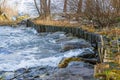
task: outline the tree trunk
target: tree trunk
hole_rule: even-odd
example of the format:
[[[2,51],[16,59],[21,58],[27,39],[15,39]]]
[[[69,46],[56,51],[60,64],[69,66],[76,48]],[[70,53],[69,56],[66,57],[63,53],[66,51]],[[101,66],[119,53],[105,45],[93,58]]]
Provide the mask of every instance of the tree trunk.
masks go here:
[[[79,0],[78,5],[77,12],[78,14],[81,13],[82,9],[82,6],[83,0]]]
[[[50,16],[51,12],[50,9],[51,11],[50,7],[51,9],[51,0],[48,0],[47,13],[47,20],[50,20],[51,18],[51,14]]]
[[[81,14],[82,10],[82,6],[83,0],[79,0],[78,4],[77,13],[76,11],[77,16],[76,14],[76,20],[79,21],[79,18]]]
[[[63,11],[66,15],[67,9],[67,1],[69,0],[64,0],[64,6]]]
[[[49,15],[51,11],[50,12],[51,4],[51,0],[48,0],[48,6],[47,8],[48,10]]]
[[[37,4],[36,0],[34,0],[35,6],[40,17],[40,11],[37,5]]]
[[[41,5],[40,10],[42,15],[41,16],[42,19],[46,19],[46,20],[50,19],[50,12],[51,0],[40,0],[40,7]]]

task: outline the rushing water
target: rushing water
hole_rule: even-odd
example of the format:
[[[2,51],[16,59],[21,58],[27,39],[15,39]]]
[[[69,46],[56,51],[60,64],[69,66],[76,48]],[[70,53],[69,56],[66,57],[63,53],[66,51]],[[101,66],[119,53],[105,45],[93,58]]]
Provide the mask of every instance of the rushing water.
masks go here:
[[[61,38],[66,38],[67,36],[64,32],[48,33],[37,33],[35,29],[31,28],[27,28],[23,26],[15,27],[3,26],[1,27],[0,28],[0,71],[12,71],[21,68],[31,67],[38,66],[48,66],[46,65],[53,66],[57,66],[60,61],[63,57],[69,57],[76,56],[82,53],[85,49],[78,49],[70,50],[66,52],[60,52],[62,44],[68,41],[63,41],[58,43],[55,41]],[[80,40],[75,38],[70,40],[68,40],[72,42]]]

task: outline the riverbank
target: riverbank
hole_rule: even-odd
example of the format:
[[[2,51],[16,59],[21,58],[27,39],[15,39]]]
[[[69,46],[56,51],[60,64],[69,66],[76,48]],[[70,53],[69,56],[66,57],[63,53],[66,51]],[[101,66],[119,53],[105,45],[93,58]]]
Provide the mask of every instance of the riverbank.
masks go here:
[[[103,40],[104,45],[101,46],[105,46],[100,48],[102,49],[103,47],[103,49],[108,51],[108,48],[110,52],[109,52],[104,51],[106,52],[105,55],[107,52],[107,56],[109,55],[110,57],[106,57],[106,55],[103,59],[103,63],[104,62],[106,63],[107,61],[107,69],[106,66],[100,65],[97,66],[97,68],[95,72],[98,72],[96,73],[97,75],[95,76],[99,76],[99,74],[101,78],[101,74],[103,78],[104,74],[106,76],[110,76],[111,74],[111,73],[115,73],[115,76],[119,74],[119,63],[120,65],[119,61],[120,63],[119,50],[119,32],[118,28],[114,28],[116,29],[112,29],[109,31],[108,32],[104,31],[105,32],[105,36],[104,34],[101,36],[105,37],[102,39],[106,39],[104,40],[108,42],[104,42]],[[74,32],[78,34],[80,33],[78,32],[83,30],[76,30],[79,28],[71,28],[70,26],[70,30],[65,27],[63,29],[63,26],[60,30],[60,27],[58,30],[54,27],[58,27],[56,26],[42,25],[36,24],[35,26],[32,22],[32,25],[30,25],[31,23],[29,25],[34,28],[36,29],[38,28],[40,30],[44,30],[42,31],[38,31],[41,32],[46,32],[47,29],[47,31],[51,30],[52,33],[52,31],[55,32],[61,30],[69,31],[67,32],[69,33]],[[81,35],[86,37],[83,38],[86,38],[87,36],[89,40],[94,41],[91,39],[93,38],[88,37],[89,36],[85,34],[88,32],[84,31],[86,32],[83,31]],[[109,70],[110,74],[106,74],[106,72],[109,68],[110,72]],[[57,40],[58,42],[64,40],[66,41],[66,38],[64,39]],[[111,30],[113,31],[111,32],[113,33],[109,34]],[[77,43],[73,44],[71,44],[75,46],[76,44]],[[69,47],[71,49],[73,49],[73,47]],[[112,66],[111,64],[110,66],[111,62],[113,62]],[[113,41],[112,43],[111,45],[111,41]],[[39,26],[42,28],[37,27]],[[67,49],[68,48],[68,46],[65,50]],[[53,34],[55,35],[57,33]],[[70,44],[69,44],[70,46],[72,45]],[[71,39],[70,37],[69,39]],[[113,52],[114,50],[115,52]],[[114,53],[114,55],[112,54]],[[114,65],[115,65],[116,65],[115,67]],[[113,65],[114,67],[113,69]],[[114,34],[115,33],[117,34]],[[107,41],[108,40],[110,41]],[[109,54],[110,53],[110,56]],[[113,58],[114,57],[114,60]],[[59,70],[58,71],[59,73]],[[112,69],[112,72],[111,71]]]
[[[102,64],[96,65],[95,69],[95,73],[94,75],[101,78],[102,77],[104,79],[108,79],[109,76],[109,79],[113,79],[114,80],[116,77],[118,80],[119,76],[116,76],[119,74],[120,60],[120,34],[119,36],[120,32],[120,25],[118,24],[111,26],[113,27],[97,28],[93,27],[93,25],[82,25],[77,27],[73,26],[69,26],[70,24],[66,22],[65,21],[65,25],[63,20],[63,25],[61,21],[60,23],[62,24],[58,25],[56,24],[59,24],[59,20],[58,22],[54,24],[54,22],[46,22],[48,21],[44,22],[43,20],[43,22],[38,20],[37,22],[33,21],[33,23],[29,26],[32,26],[38,30],[43,30],[43,32],[48,30],[49,31],[62,31],[60,30],[64,31],[64,30],[68,32],[69,34],[69,32],[75,34],[73,35],[79,34],[77,35],[83,34],[81,35],[86,37],[84,37],[81,38],[87,39],[85,38],[88,37],[91,41],[95,42],[95,41],[91,39],[93,38],[87,36],[86,34],[86,33],[91,32],[94,34],[98,34],[101,35],[100,42],[98,41],[100,40],[96,41],[97,43],[99,43],[97,49],[98,51],[101,63]],[[86,31],[85,32],[85,33],[80,32],[80,30],[75,30],[79,28]],[[113,72],[115,75],[115,76],[111,78],[110,76]],[[98,38],[93,37],[96,39]],[[105,73],[108,72],[109,74]],[[104,64],[106,65],[101,65]],[[58,30],[57,28],[58,26]],[[115,65],[116,65],[115,67],[114,65]],[[113,69],[113,65],[114,67]],[[115,73],[114,71],[115,69]],[[48,28],[50,29],[47,29]],[[68,28],[70,29],[67,29]],[[107,77],[104,77],[105,76]]]
[[[61,20],[47,20],[49,21],[45,20],[40,20],[39,18],[37,19],[32,20],[33,23],[37,25],[41,25],[52,26],[65,27],[69,27],[82,28],[84,30],[89,31],[87,32],[92,32],[98,34],[105,35],[109,35],[110,32],[112,32],[111,34],[112,34],[116,31],[113,32],[113,30],[115,30],[115,27],[119,33],[120,31],[120,22],[116,24],[114,24],[114,25],[109,27],[105,27],[101,28],[101,27],[91,22],[82,20],[80,22],[76,21]]]

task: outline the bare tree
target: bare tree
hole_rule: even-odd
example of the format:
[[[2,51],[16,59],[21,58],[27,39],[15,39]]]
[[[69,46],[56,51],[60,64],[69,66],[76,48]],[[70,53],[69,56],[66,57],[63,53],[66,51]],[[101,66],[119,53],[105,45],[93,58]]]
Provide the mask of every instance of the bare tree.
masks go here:
[[[76,13],[76,19],[78,22],[80,15],[81,17],[82,12],[82,8],[83,0],[79,0],[78,3],[78,5]]]
[[[83,0],[79,0],[77,10],[77,14],[80,14],[82,11],[82,6]]]
[[[2,14],[1,3],[0,5],[0,16]]]
[[[40,17],[40,11],[37,4],[36,0],[34,0],[35,6]]]
[[[4,13],[3,12],[3,7],[5,9],[6,8],[5,5],[6,0],[3,0],[0,5],[0,14]]]
[[[66,15],[67,9],[67,4],[68,0],[64,0],[64,6],[63,11]]]
[[[76,5],[76,2],[73,2],[78,0],[64,0],[64,2],[62,3],[64,3],[63,7],[63,11],[65,18],[69,20],[73,18],[73,13],[77,10],[75,9]]]
[[[116,18],[118,17],[118,13],[120,13],[118,9],[118,7],[116,13],[114,10],[116,10],[116,9],[112,4],[111,6],[111,1],[109,0],[91,0],[93,1],[90,0],[86,0],[85,4],[86,4],[84,13],[86,14],[84,16],[88,18],[88,19],[93,21],[94,22],[99,26],[104,27],[109,26],[114,23],[116,22]],[[116,4],[118,3],[113,3]],[[118,1],[120,0],[116,0]]]
[[[40,0],[40,8],[41,18],[44,19],[50,19],[50,11],[51,7],[50,9],[51,5],[51,0]]]
[[[113,8],[114,12],[115,12],[120,15],[120,0],[111,0],[111,4]]]

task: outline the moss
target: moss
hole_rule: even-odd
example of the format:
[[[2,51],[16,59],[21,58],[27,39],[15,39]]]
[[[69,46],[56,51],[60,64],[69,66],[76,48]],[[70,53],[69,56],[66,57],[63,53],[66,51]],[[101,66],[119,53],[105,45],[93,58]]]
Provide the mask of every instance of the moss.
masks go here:
[[[118,22],[120,22],[120,17],[117,17],[116,20]]]
[[[98,73],[94,76],[97,78],[100,78],[106,80],[120,80],[120,70],[114,69],[106,69],[106,70],[100,73]]]
[[[79,58],[66,58],[64,59],[60,62],[58,66],[59,68],[63,68],[67,67],[70,62],[75,61],[81,61],[81,59]]]
[[[29,15],[25,15],[17,17],[17,21],[21,21],[25,19],[29,18]]]

